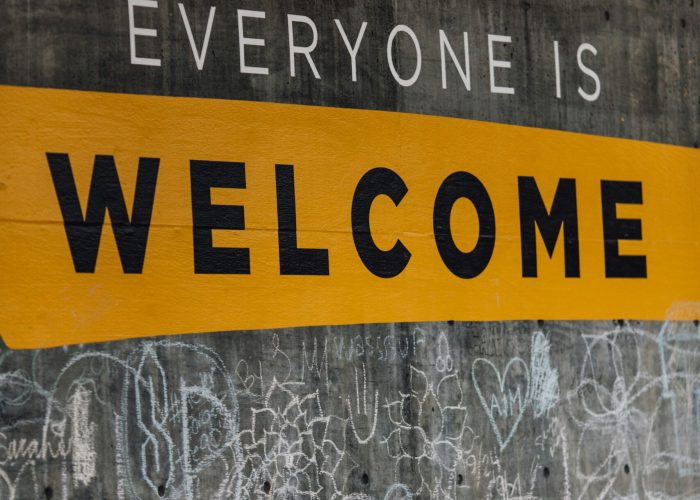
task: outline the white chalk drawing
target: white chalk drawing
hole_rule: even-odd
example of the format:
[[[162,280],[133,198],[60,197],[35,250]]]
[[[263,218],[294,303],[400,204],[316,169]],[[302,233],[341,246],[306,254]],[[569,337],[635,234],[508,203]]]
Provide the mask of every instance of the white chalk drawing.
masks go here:
[[[520,358],[516,357],[509,360],[505,366],[502,374],[491,361],[480,357],[474,361],[472,367],[472,378],[475,391],[487,417],[501,450],[505,449],[513,437],[525,412],[530,392],[530,378],[527,363]],[[496,382],[494,391],[484,394],[483,386],[484,382],[483,377],[493,377]],[[521,381],[510,380],[518,369]],[[505,432],[501,431],[501,421],[508,421]],[[481,379],[477,374],[482,365],[488,368],[481,372]]]
[[[438,338],[438,354],[436,358],[435,365],[436,370],[441,373],[450,372],[454,369],[454,361],[450,352],[449,343],[445,333],[441,332]]]
[[[391,400],[387,397],[385,407],[390,423],[390,432],[379,440],[386,445],[388,455],[394,460],[394,477],[400,479],[402,468],[416,469],[421,482],[415,490],[416,495],[426,495],[437,498],[453,498],[454,474],[462,454],[462,440],[470,431],[466,423],[468,415],[460,382],[456,374],[444,375],[438,371],[439,376],[433,379],[425,372],[410,366],[410,389],[407,393],[399,392],[396,399]]]
[[[89,414],[91,394],[85,387],[78,386],[68,401],[68,405],[71,418],[72,442],[72,475],[73,481],[86,485],[96,477],[96,462],[97,456],[94,443],[95,424],[90,421]]]
[[[539,331],[534,334],[532,342],[530,364],[530,397],[535,418],[544,416],[552,409],[559,399],[559,377],[558,370],[553,368],[550,353],[551,347],[549,341],[543,332]]]
[[[700,385],[700,331],[691,323],[665,322],[658,335],[626,324],[604,333],[584,335],[585,351],[581,366],[579,383],[567,393],[568,420],[578,438],[573,461],[573,479],[579,486],[577,498],[675,499],[699,497],[693,478],[700,477],[699,430],[697,424],[697,389]]]
[[[414,496],[410,489],[407,485],[401,483],[397,483],[390,486],[385,495],[383,500],[409,500],[414,498]]]
[[[285,331],[198,336],[175,340],[136,341],[38,351],[0,351],[0,499],[50,498],[185,499],[243,499],[375,500],[480,498],[489,499],[700,499],[700,330],[694,323],[667,321],[663,325],[618,323],[610,329],[597,322],[558,332],[539,327],[524,331],[473,333],[465,327],[443,330],[434,325],[351,327],[346,330]]]
[[[350,426],[355,437],[360,444],[366,444],[374,437],[378,420],[379,406],[379,392],[377,389],[374,394],[374,405],[368,408],[367,397],[367,375],[365,363],[362,366],[362,390],[359,383],[357,369],[355,369],[355,378],[356,398],[354,407],[349,397],[347,400]],[[360,429],[364,427],[364,434]],[[352,408],[356,409],[355,413]]]

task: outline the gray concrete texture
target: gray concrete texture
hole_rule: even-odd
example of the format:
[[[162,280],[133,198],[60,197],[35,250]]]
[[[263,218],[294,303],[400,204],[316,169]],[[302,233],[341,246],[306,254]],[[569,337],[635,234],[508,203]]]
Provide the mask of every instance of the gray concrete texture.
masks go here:
[[[40,2],[4,0],[0,6],[0,49],[0,82],[10,84],[156,94],[255,100],[415,112],[534,126],[698,147],[700,137],[700,9],[697,0],[646,1],[546,0],[450,1],[420,0],[387,1],[355,0],[330,1],[252,0],[218,2],[182,1],[197,45],[201,49],[212,4],[216,6],[207,54],[201,72],[197,67],[176,0],[159,0],[157,8],[134,8],[135,26],[158,30],[158,37],[137,37],[137,55],[161,59],[161,67],[131,65],[127,1],[55,0]],[[390,31],[401,23],[413,29],[421,47],[422,67],[417,83],[407,88],[397,84],[389,71],[386,49]],[[291,77],[288,37],[288,14],[309,16],[318,30],[318,44],[312,55],[321,79],[316,79],[303,55],[296,55],[296,77]],[[442,28],[463,65],[463,32],[468,32],[472,91],[467,91],[448,56],[446,90],[442,86],[439,32]],[[245,19],[244,36],[265,39],[265,47],[246,47],[246,64],[269,68],[269,75],[244,74],[240,72],[238,9],[265,11],[266,19]],[[512,62],[511,70],[496,69],[498,83],[515,88],[515,95],[491,94],[487,34],[511,36],[511,44],[494,44],[494,58]],[[592,80],[577,68],[577,49],[581,43],[592,43],[598,54],[584,53],[583,62],[600,76],[600,98],[591,104],[578,95],[578,86],[592,92]],[[404,78],[411,76],[416,64],[415,48],[406,34],[398,34],[395,49],[397,71]],[[350,57],[334,20],[338,18],[353,44],[364,20],[368,24],[357,54],[357,82],[352,81]],[[554,40],[560,43],[561,99],[555,97]],[[302,46],[311,41],[311,28],[297,22],[294,29],[296,44]]]
[[[398,324],[210,334],[31,351],[0,352],[0,498],[171,498],[384,499],[417,498],[567,499],[574,498],[696,498],[700,480],[700,332],[694,323],[593,322],[534,322]]]
[[[251,332],[224,332],[29,351],[0,350],[0,499],[272,498],[283,499],[491,499],[700,498],[700,333],[697,323],[610,321],[394,324],[342,326]],[[0,6],[0,84],[283,102],[415,112],[510,123],[697,147],[700,139],[700,8],[695,1],[419,1],[229,1],[218,4],[204,69],[197,70],[177,2],[159,0],[157,9],[138,8],[137,24],[158,29],[158,39],[139,39],[139,55],[162,58],[161,68],[130,65],[127,1],[54,0],[39,2],[4,0]],[[387,69],[386,42],[392,27],[402,23],[412,27],[421,43],[423,68],[415,86],[400,87]],[[321,77],[317,80],[301,55],[296,57],[298,76],[290,77],[286,14],[308,15],[318,27],[319,44],[312,55]],[[266,38],[265,49],[249,48],[249,64],[269,67],[269,76],[240,74],[236,9],[265,10],[265,21],[250,21],[249,36]],[[446,91],[441,84],[439,29],[443,29],[462,58],[461,33],[468,30],[472,89],[467,91],[450,61]],[[511,45],[497,47],[499,56],[513,64],[498,80],[516,90],[513,96],[490,92],[487,34],[511,35]],[[589,103],[576,92],[579,86],[590,93],[592,81],[577,66],[576,49],[584,41],[598,49],[584,61],[601,77],[601,97]],[[358,54],[357,82],[352,82],[350,60],[333,20],[339,18],[353,41],[363,20],[369,24]],[[199,45],[208,20],[209,2],[183,1]],[[412,46],[402,37],[395,54],[399,73],[410,76],[416,62]],[[560,42],[562,96],[556,98],[552,43]],[[298,44],[309,34],[299,30]]]

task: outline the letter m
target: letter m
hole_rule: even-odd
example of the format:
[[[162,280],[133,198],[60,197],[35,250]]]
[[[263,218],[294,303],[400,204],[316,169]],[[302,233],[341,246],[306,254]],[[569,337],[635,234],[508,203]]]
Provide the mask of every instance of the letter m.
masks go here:
[[[94,273],[101,236],[106,212],[109,212],[110,221],[120,257],[122,268],[125,273],[141,273],[144,259],[152,211],[159,164],[159,158],[140,158],[131,218],[129,218],[113,155],[95,155],[92,176],[85,215],[84,217],[68,155],[63,153],[46,153],[47,158],[63,219],[66,234],[76,272],[83,273]]]
[[[536,231],[535,226],[539,228],[548,256],[552,257],[560,233],[563,226],[564,242],[565,277],[580,277],[579,240],[578,231],[576,185],[574,179],[560,179],[549,212],[546,207],[533,177],[518,177],[522,267],[522,277],[537,277]]]

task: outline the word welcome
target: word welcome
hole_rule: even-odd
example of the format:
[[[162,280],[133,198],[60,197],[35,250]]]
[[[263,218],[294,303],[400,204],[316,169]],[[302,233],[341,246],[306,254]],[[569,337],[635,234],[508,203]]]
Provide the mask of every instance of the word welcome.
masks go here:
[[[46,153],[48,164],[61,211],[75,271],[79,273],[94,273],[105,216],[109,215],[124,273],[142,273],[160,163],[158,158],[141,157],[139,161],[131,216],[128,214],[114,156],[95,155],[85,217],[78,195],[68,153]],[[434,243],[443,263],[452,274],[463,279],[476,278],[487,268],[497,242],[496,215],[487,187],[472,172],[456,171],[446,177],[435,194],[432,216]],[[195,274],[250,274],[250,248],[214,247],[212,234],[214,230],[246,230],[244,206],[214,204],[210,195],[213,188],[246,189],[246,166],[243,162],[191,160],[190,167],[194,270]],[[578,215],[576,179],[560,178],[551,204],[545,203],[534,176],[518,176],[522,277],[537,277],[537,251],[536,240],[538,231],[551,258],[562,233],[566,266],[563,272],[567,278],[580,278]],[[380,278],[394,278],[402,273],[411,260],[411,252],[399,238],[390,249],[382,249],[375,243],[369,215],[375,199],[386,196],[398,207],[410,189],[394,170],[379,166],[366,172],[357,185],[347,213],[356,251],[368,271]],[[626,219],[617,217],[617,204],[642,204],[642,182],[600,180],[600,197],[606,278],[646,278],[646,257],[642,255],[620,255],[619,241],[643,239],[641,219]],[[298,246],[294,165],[276,164],[275,171],[280,275],[309,275],[322,276],[330,274],[329,251],[324,248],[303,248]],[[452,226],[452,215],[455,202],[463,198],[473,205],[478,216],[478,239],[473,249],[466,251],[457,245],[454,233],[470,229]]]
[[[476,121],[402,113],[244,101],[5,87],[8,118],[0,211],[0,242],[7,250],[0,264],[7,288],[0,301],[6,317],[3,339],[11,348],[33,348],[165,334],[399,322],[594,319],[624,318],[646,320],[665,319],[669,303],[698,301],[697,246],[693,235],[700,234],[696,198],[698,153],[696,149]],[[371,345],[375,355],[393,357],[391,344]],[[455,365],[445,354],[439,370]]]

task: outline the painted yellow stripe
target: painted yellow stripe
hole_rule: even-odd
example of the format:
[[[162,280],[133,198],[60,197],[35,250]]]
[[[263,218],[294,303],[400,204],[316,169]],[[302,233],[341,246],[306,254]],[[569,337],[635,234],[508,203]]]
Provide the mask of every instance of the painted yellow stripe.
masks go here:
[[[260,103],[8,87],[0,87],[0,217],[1,335],[11,348],[24,348],[174,333],[360,323],[455,320],[572,319],[663,319],[673,303],[700,301],[700,151],[688,148],[456,119],[385,112]],[[75,273],[45,153],[68,152],[84,211],[95,154],[114,155],[127,205],[131,209],[139,156],[161,158],[154,208],[142,274],[123,274],[112,230],[105,224],[95,274]],[[496,220],[496,247],[486,270],[474,279],[459,279],[444,266],[434,242],[432,213],[436,192],[446,176],[462,169],[480,178],[492,199]],[[215,203],[244,205],[246,231],[215,231],[214,245],[250,248],[251,275],[203,275],[194,273],[190,173],[190,159],[245,162],[247,189],[213,189]],[[564,278],[563,241],[559,241],[550,260],[538,235],[539,278],[522,278],[517,176],[534,176],[548,205],[560,178],[576,178],[579,216],[581,278]],[[397,208],[385,196],[374,201],[371,219],[377,245],[388,250],[399,237],[413,255],[406,269],[395,278],[382,279],[367,271],[354,248],[350,215],[354,190],[363,174],[377,166],[389,167],[404,179],[409,192]],[[644,204],[619,206],[619,216],[642,219],[643,240],[621,242],[621,253],[647,255],[647,279],[605,278],[600,179],[643,182]],[[275,164],[294,164],[300,247],[328,248],[330,276],[279,276]],[[452,214],[456,242],[467,250],[476,241],[475,216],[467,201],[459,200]]]

